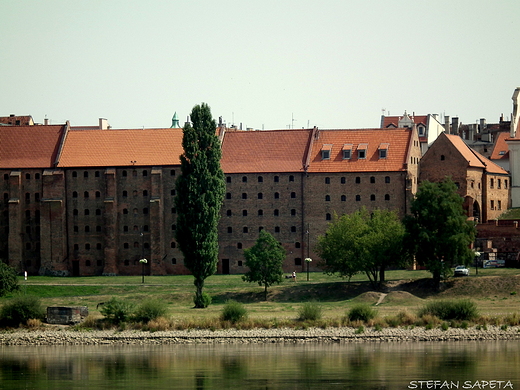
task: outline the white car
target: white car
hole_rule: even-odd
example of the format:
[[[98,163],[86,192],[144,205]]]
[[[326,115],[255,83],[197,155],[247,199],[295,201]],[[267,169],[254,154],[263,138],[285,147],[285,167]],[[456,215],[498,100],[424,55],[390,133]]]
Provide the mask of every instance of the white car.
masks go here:
[[[454,276],[469,276],[469,269],[464,266],[457,266],[454,271]]]

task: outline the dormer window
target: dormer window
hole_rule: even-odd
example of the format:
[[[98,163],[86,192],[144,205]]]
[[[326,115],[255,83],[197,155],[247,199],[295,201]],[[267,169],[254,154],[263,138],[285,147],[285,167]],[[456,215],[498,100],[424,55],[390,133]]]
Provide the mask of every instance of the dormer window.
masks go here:
[[[425,136],[425,127],[421,125],[422,126],[418,126],[418,135],[422,137],[423,136]]]
[[[379,158],[382,159],[386,159],[387,157],[389,144],[387,143],[381,143],[379,146],[378,151],[379,149]]]
[[[322,160],[326,160],[330,159],[332,148],[333,145],[331,144],[324,144],[322,147],[321,152]]]
[[[365,144],[359,144],[357,149],[358,159],[366,159],[367,155],[368,144],[364,143]]]
[[[352,149],[353,145],[351,144],[344,144],[343,147],[342,151],[343,155],[343,159],[351,159],[352,155]]]
[[[505,155],[505,151],[500,151],[499,154],[501,156]]]

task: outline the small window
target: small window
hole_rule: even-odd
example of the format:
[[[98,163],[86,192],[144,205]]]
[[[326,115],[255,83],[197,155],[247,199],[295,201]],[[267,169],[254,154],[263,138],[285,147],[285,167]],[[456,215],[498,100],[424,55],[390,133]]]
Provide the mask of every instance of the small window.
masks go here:
[[[379,158],[382,159],[386,159],[387,155],[387,150],[385,149],[380,149],[379,152]]]
[[[366,150],[364,149],[358,149],[358,159],[366,159]]]
[[[84,229],[85,233],[89,233],[90,231],[90,225],[89,227],[88,225],[84,227]]]
[[[280,227],[279,226],[275,226],[275,227],[274,229],[275,233],[279,233],[280,231]]]
[[[293,175],[290,175],[289,178],[289,182],[294,182],[295,179]]]
[[[349,150],[343,150],[343,159],[351,159],[351,149],[347,149]]]
[[[89,175],[88,171],[84,171],[84,178],[88,178],[89,176]]]
[[[148,190],[143,190],[143,197],[148,197]]]
[[[227,192],[229,193],[226,193],[226,199],[229,199],[227,200],[232,199],[231,193]]]
[[[385,201],[389,201],[390,199],[390,195],[389,194],[385,194]]]
[[[332,220],[332,217],[330,213],[327,213],[326,216],[326,220],[328,221]]]
[[[275,216],[279,216],[279,210],[278,209],[274,209],[273,214]]]
[[[170,173],[171,176],[175,176],[176,174],[175,170],[173,168],[172,170],[171,168]]]
[[[325,184],[330,184],[330,177],[325,177]]]
[[[263,199],[263,193],[258,193],[257,198],[259,199]]]
[[[296,199],[296,193],[295,192],[291,192],[291,193],[290,197],[294,199],[295,197]]]
[[[84,193],[84,198],[89,198],[89,193],[90,192],[86,191]]]
[[[300,242],[295,242],[295,248],[300,248],[301,246]]]
[[[143,176],[145,177],[148,176],[148,171],[147,170],[143,170],[142,175]]]
[[[296,226],[291,226],[290,231],[294,233],[297,231]]]
[[[242,212],[242,216],[246,217],[248,214],[247,210],[243,210]]]
[[[102,197],[101,196],[101,195],[100,191],[96,191],[95,193],[95,197],[98,198]]]
[[[129,243],[124,243],[123,245],[124,249],[129,249]]]
[[[177,264],[177,259],[176,258],[172,258],[171,260],[171,264],[173,265]]]
[[[297,266],[301,266],[302,264],[302,259],[300,258],[295,258],[294,265]]]
[[[341,195],[341,201],[344,202],[346,201],[346,195]]]
[[[78,216],[79,214],[78,209],[73,209],[73,214],[74,216]]]
[[[247,176],[243,176],[242,178],[242,182],[246,183],[247,181]]]
[[[232,217],[232,210],[227,210],[226,213],[226,215],[230,217],[231,215]]]
[[[375,201],[376,199],[375,193],[374,195],[373,193],[370,197],[371,202],[372,201]]]
[[[242,249],[242,243],[238,242],[240,243],[237,243],[237,249]]]
[[[390,183],[391,181],[390,176],[385,176],[385,183]]]
[[[274,176],[274,181],[275,183],[279,182],[279,176]]]
[[[25,175],[25,179],[30,180],[31,178],[31,177],[30,173],[26,173]]]
[[[360,184],[361,183],[361,179],[359,176],[355,178],[355,182],[356,184]]]
[[[101,209],[96,209],[96,215],[99,216],[101,215]]]
[[[263,177],[262,176],[258,176],[257,180],[258,180],[259,183],[263,182]]]
[[[176,191],[177,190],[173,189],[170,191],[171,196],[175,196],[176,195]]]
[[[146,215],[149,213],[149,209],[147,208],[143,208],[143,214]]]
[[[72,177],[75,178],[77,177],[77,171],[73,171],[72,173]]]
[[[441,161],[444,161],[445,159],[445,155],[441,155],[440,158]]]
[[[242,193],[242,199],[247,199],[247,193]]]
[[[243,261],[242,260],[238,260],[237,265],[237,266],[242,267],[243,265]]]
[[[330,195],[326,195],[325,197],[325,201],[330,201],[331,197],[330,199]]]
[[[322,146],[321,153],[322,160],[326,160],[330,159],[331,155],[332,147],[334,145],[330,144],[325,144]]]
[[[243,233],[248,233],[248,227],[243,227]]]
[[[130,231],[129,230],[129,229],[128,225],[124,225],[123,227],[123,231],[126,232]]]
[[[372,176],[370,178],[370,183],[374,184],[375,182],[375,178],[376,177]]]
[[[356,195],[356,199],[355,197],[356,201],[361,201],[361,196],[360,195]]]
[[[341,184],[346,184],[346,178],[345,177],[341,177]]]
[[[123,214],[128,214],[128,209],[126,208],[123,209]]]
[[[85,250],[90,250],[90,245],[91,244],[87,243],[85,245]],[[89,264],[87,265],[90,265],[90,261]]]
[[[122,171],[122,176],[125,177],[127,177],[127,171],[125,170]]]
[[[277,192],[275,192],[274,197],[274,199],[279,199],[279,193]]]
[[[124,197],[124,198],[128,197],[128,193],[126,190],[122,192],[122,197]]]
[[[85,209],[84,211],[84,215],[87,216],[91,213],[90,212],[89,209]]]
[[[291,209],[291,216],[296,216],[296,209]]]
[[[95,177],[100,177],[100,171],[95,171]]]
[[[233,228],[231,227],[227,227],[227,233],[232,233],[233,232]]]
[[[258,211],[258,216],[263,216],[263,211],[264,210],[260,209]]]
[[[228,177],[227,175],[226,180],[227,183],[231,183],[232,181],[231,177],[229,175]]]

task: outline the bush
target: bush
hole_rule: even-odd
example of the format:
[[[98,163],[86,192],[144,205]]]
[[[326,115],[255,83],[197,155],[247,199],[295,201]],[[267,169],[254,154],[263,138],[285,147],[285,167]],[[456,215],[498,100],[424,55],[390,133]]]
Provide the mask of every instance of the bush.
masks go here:
[[[229,321],[232,323],[236,323],[247,318],[247,311],[245,307],[240,303],[233,300],[230,300],[226,302],[221,315],[221,319],[224,321]]]
[[[27,324],[27,320],[34,319],[40,320],[43,319],[45,315],[45,311],[39,298],[35,296],[25,295],[19,295],[8,301],[2,308],[0,312],[0,317],[3,323],[8,326],[17,326],[21,324]]]
[[[312,302],[307,302],[303,304],[303,305],[299,310],[299,320],[305,321],[306,320],[314,321],[322,319],[322,315],[323,310],[321,305],[314,301],[310,301]]]
[[[377,314],[377,310],[376,310],[367,304],[359,304],[352,307],[348,313],[348,317],[350,321],[360,321],[367,322],[375,318]]]
[[[6,264],[0,260],[0,297],[4,296],[9,293],[15,291],[19,290],[19,286],[17,276],[15,269]]]
[[[111,300],[105,303],[100,311],[106,318],[115,324],[120,324],[129,320],[132,313],[134,307],[133,304],[121,300],[116,298],[112,298]]]
[[[137,308],[134,315],[135,320],[139,322],[148,323],[149,321],[157,319],[159,317],[164,317],[167,311],[166,303],[164,301],[156,299],[147,299],[140,304]]]
[[[472,320],[478,316],[477,308],[475,303],[469,300],[459,300],[457,301],[434,301],[429,303],[419,311],[419,316],[430,315],[435,316],[443,320]]]
[[[195,293],[194,299],[194,303],[196,308],[205,308],[209,306],[211,304],[212,300],[210,295],[204,292],[203,292],[201,296],[199,298]]]

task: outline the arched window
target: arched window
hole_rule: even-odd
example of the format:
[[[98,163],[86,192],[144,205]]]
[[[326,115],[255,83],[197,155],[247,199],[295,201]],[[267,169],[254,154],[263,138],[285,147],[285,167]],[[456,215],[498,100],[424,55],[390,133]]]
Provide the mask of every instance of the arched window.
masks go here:
[[[332,217],[330,213],[327,213],[326,215],[326,219],[327,221],[332,220]]]
[[[390,195],[389,194],[385,194],[385,201],[389,201],[390,199]]]
[[[346,201],[346,195],[341,195],[341,201],[344,202]]]
[[[232,216],[232,210],[227,210],[226,213],[227,216]]]
[[[248,214],[247,210],[243,210],[242,213],[243,216],[247,216]]]
[[[290,175],[289,178],[289,182],[294,182],[295,179],[293,175]]]
[[[78,196],[78,192],[77,191],[73,191],[72,196],[73,198],[77,198]]]
[[[258,216],[263,216],[263,211],[264,210],[260,209],[258,211]]]
[[[258,181],[259,183],[263,182],[263,177],[262,176],[258,176]]]
[[[325,184],[330,184],[330,177],[325,177]]]
[[[330,195],[326,195],[325,197],[325,201],[330,201]]]
[[[356,195],[356,199],[355,197],[356,201],[361,201],[361,196],[360,195]]]
[[[376,198],[375,194],[371,194],[370,199],[371,201],[375,201],[376,199]]]
[[[86,191],[84,193],[84,198],[89,198],[89,193],[90,192]]]

